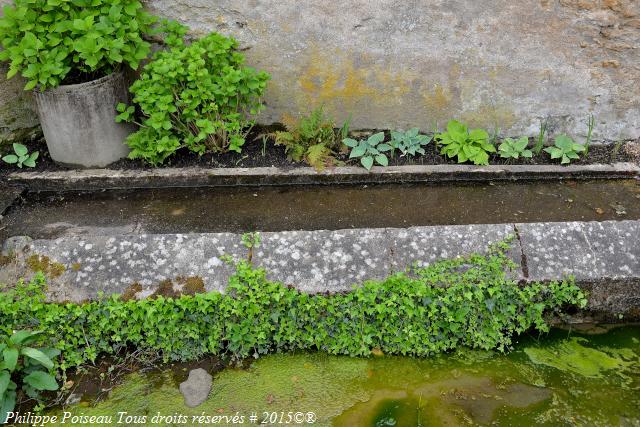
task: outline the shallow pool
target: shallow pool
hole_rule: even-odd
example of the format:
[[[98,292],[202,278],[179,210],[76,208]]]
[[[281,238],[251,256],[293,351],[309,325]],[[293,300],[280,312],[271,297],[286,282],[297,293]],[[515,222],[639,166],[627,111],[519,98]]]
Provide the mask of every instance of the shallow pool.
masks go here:
[[[245,416],[245,425],[251,425],[250,416],[256,414],[257,424],[275,413],[279,417],[273,425],[285,425],[290,413],[304,413],[306,426],[311,412],[318,426],[449,426],[472,425],[527,426],[640,426],[640,326],[592,327],[586,328],[557,328],[542,336],[524,335],[510,353],[464,350],[427,359],[378,355],[368,359],[329,356],[321,353],[267,356],[256,361],[247,369],[227,368],[215,374],[212,391],[207,401],[198,408],[190,409],[185,406],[177,384],[184,376],[184,367],[152,373],[130,375],[123,384],[111,391],[107,399],[97,404],[88,399],[63,410],[75,414],[113,416],[113,425],[117,425],[118,412],[127,412],[128,416],[147,416],[145,425],[152,425],[153,415],[185,415],[187,422],[165,423],[160,425],[214,425],[198,423],[198,416]],[[62,414],[63,408],[52,412]]]

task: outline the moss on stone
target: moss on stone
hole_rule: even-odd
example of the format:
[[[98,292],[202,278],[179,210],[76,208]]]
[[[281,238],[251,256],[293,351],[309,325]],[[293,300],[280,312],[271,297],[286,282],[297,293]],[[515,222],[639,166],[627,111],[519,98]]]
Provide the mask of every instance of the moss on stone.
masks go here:
[[[124,301],[128,301],[136,298],[136,294],[142,291],[142,286],[137,282],[135,282],[125,290],[125,291],[120,298]]]
[[[192,296],[198,293],[205,293],[206,291],[204,284],[204,280],[198,276],[192,276],[190,277],[179,277],[175,279],[177,283],[182,286],[181,293],[184,295],[190,295]]]
[[[29,257],[26,262],[30,270],[34,272],[41,272],[47,277],[53,279],[60,277],[66,270],[64,265],[58,262],[54,262],[47,256],[40,255],[34,254]]]

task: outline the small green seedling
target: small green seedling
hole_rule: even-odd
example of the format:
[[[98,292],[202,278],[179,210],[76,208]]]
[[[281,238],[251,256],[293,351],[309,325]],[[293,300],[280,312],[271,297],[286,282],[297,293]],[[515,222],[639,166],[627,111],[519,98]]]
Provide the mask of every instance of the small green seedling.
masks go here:
[[[546,120],[542,120],[541,119],[539,132],[536,143],[532,151],[537,155],[538,154],[543,150],[548,126],[548,119],[544,119]]]
[[[371,170],[374,163],[374,161],[381,166],[388,166],[388,158],[384,153],[389,151],[393,148],[388,144],[383,143],[385,136],[383,132],[379,132],[370,136],[368,139],[359,141],[349,138],[343,139],[343,144],[351,148],[351,150],[349,158],[360,158],[360,162],[367,170]]]
[[[261,237],[259,233],[257,232],[252,232],[248,233],[244,233],[241,238],[242,243],[246,248],[250,249],[255,247],[259,247],[261,242]]]
[[[569,164],[573,160],[579,159],[579,153],[585,153],[585,148],[583,145],[575,143],[571,138],[564,134],[556,137],[554,146],[545,148],[544,151],[550,154],[552,159],[561,159],[561,164]]]
[[[485,129],[474,129],[469,131],[467,126],[455,120],[450,120],[447,125],[447,131],[439,134],[435,136],[440,149],[441,154],[445,155],[449,158],[457,157],[458,164],[470,161],[477,165],[488,165],[489,161],[489,153],[497,152],[494,146],[489,140],[489,136]]]
[[[36,167],[36,161],[40,155],[38,151],[29,154],[27,147],[23,145],[18,143],[13,143],[14,154],[10,154],[3,157],[2,160],[6,163],[11,164],[15,164],[18,168],[22,168],[24,166],[22,165],[32,168]]]
[[[430,136],[420,134],[419,128],[412,128],[405,132],[399,131],[391,131],[391,140],[389,144],[392,148],[392,154],[396,149],[401,152],[403,156],[415,156],[416,153],[424,155],[425,151],[423,147],[430,143],[432,139]]]
[[[501,158],[510,158],[517,159],[521,157],[527,158],[531,158],[533,154],[531,150],[527,149],[529,142],[528,137],[524,136],[516,140],[510,138],[506,138],[503,143],[499,144],[498,150]]]
[[[257,232],[251,232],[247,233],[244,233],[241,238],[242,243],[248,250],[248,262],[252,262],[254,248],[259,247],[261,243],[261,235]]]
[[[586,141],[584,146],[585,150],[584,155],[587,156],[589,152],[590,147],[592,140],[592,134],[596,124],[594,116],[591,114],[588,119],[587,126],[588,124],[588,132]]]

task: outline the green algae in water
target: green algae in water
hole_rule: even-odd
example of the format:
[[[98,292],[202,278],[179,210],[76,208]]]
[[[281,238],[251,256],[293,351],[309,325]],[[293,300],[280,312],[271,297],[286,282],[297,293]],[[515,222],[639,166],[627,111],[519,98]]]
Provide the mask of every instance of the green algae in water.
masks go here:
[[[570,372],[587,377],[600,378],[609,370],[623,370],[629,367],[631,362],[624,360],[625,356],[628,359],[632,357],[633,353],[630,349],[625,349],[621,352],[611,349],[607,350],[618,357],[612,356],[602,351],[582,345],[582,343],[589,342],[584,338],[575,337],[548,347],[536,347],[526,348],[524,351],[534,363],[549,366],[564,371]]]
[[[106,401],[92,405],[87,402],[65,409],[75,414],[94,415],[113,415],[122,410],[134,415],[178,414],[193,415],[225,415],[288,411],[315,412],[318,419],[316,426],[356,427],[393,426],[397,427],[479,425],[522,426],[593,426],[640,425],[640,370],[637,365],[640,354],[640,327],[624,327],[596,336],[569,335],[566,331],[554,331],[539,342],[526,338],[509,354],[464,349],[448,354],[425,359],[402,357],[377,357],[369,359],[330,356],[319,353],[268,356],[255,361],[249,370],[227,369],[215,375],[212,393],[203,405],[194,409],[186,408],[171,371],[158,374],[132,374],[123,385],[113,389]],[[590,350],[602,353],[595,358],[602,374],[584,376],[572,370],[544,369],[530,358],[531,349],[573,352],[595,359]],[[161,425],[200,425],[190,420],[186,423]]]

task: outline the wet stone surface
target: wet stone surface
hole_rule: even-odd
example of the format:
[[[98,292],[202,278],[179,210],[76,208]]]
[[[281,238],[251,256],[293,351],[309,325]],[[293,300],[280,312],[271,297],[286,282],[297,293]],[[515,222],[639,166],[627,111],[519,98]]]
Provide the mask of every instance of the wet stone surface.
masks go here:
[[[261,245],[253,250],[253,263],[266,268],[268,277],[311,293],[346,291],[368,279],[382,279],[413,264],[424,265],[441,259],[485,251],[488,245],[516,234],[510,256],[520,268],[514,272],[515,278],[539,281],[561,279],[571,275],[591,290],[590,307],[613,313],[620,313],[638,309],[640,288],[640,223],[636,221],[608,221],[599,223],[588,222],[481,225],[342,230],[297,231],[261,233]],[[110,236],[72,236],[50,240],[36,240],[29,242],[25,250],[19,253],[15,263],[22,271],[11,270],[11,275],[32,275],[33,266],[47,263],[48,269],[57,274],[49,280],[50,297],[55,300],[80,300],[97,297],[98,293],[124,293],[129,297],[143,298],[162,291],[163,285],[172,295],[176,285],[197,282],[200,289],[223,291],[233,268],[223,261],[225,254],[237,260],[247,258],[249,250],[241,244],[241,234],[225,233],[203,234],[130,235]],[[0,268],[0,280],[9,283],[7,268]]]
[[[576,221],[591,221],[640,219],[640,180],[602,180],[516,183],[504,182],[477,184],[467,182],[453,185],[414,184],[390,185],[197,188],[91,192],[29,193],[23,202],[13,207],[5,220],[5,229],[0,231],[0,240],[17,235],[27,235],[35,239],[48,239],[76,235],[96,235],[248,232],[252,231],[275,232],[294,230],[340,230],[354,228],[406,228],[416,226]]]
[[[7,210],[15,201],[23,191],[23,189],[19,187],[9,186],[0,183],[0,221],[2,218],[2,216]]]

